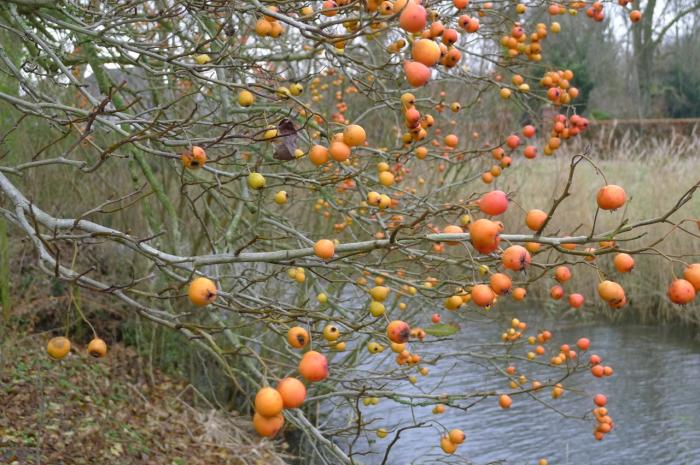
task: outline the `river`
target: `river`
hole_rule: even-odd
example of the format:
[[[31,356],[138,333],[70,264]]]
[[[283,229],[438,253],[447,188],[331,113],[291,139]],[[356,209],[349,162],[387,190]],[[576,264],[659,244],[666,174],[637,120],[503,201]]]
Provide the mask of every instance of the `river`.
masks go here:
[[[546,458],[550,465],[700,465],[700,343],[693,341],[690,332],[671,327],[596,324],[592,325],[559,324],[550,322],[555,341],[574,343],[580,335],[591,339],[591,353],[600,353],[616,372],[609,378],[597,379],[587,374],[575,377],[570,390],[553,404],[560,410],[580,417],[593,407],[591,397],[600,391],[608,397],[608,407],[616,427],[600,442],[592,436],[593,421],[566,418],[531,399],[516,396],[510,410],[500,410],[492,397],[467,410],[449,409],[442,415],[432,415],[430,407],[409,408],[384,399],[376,406],[362,407],[363,416],[375,428],[383,427],[391,432],[385,440],[369,434],[356,445],[356,449],[369,448],[373,453],[356,459],[366,465],[379,464],[396,428],[411,424],[413,414],[416,422],[435,419],[448,428],[458,427],[465,431],[467,439],[453,456],[448,457],[439,450],[439,430],[435,428],[406,430],[392,449],[386,464],[391,465],[454,463],[481,465],[491,463],[534,465],[542,458]],[[491,380],[472,365],[445,360],[431,367],[429,377],[420,378],[417,386],[402,387],[402,391],[445,392],[466,392],[492,386],[505,391],[503,378]],[[496,340],[501,329],[492,324],[462,324],[463,328],[448,345],[450,351],[458,351],[479,342]],[[440,383],[439,391],[433,391],[431,383]],[[548,391],[542,393],[542,398],[551,401]],[[444,345],[427,351],[446,350]],[[386,354],[385,364],[393,354]]]

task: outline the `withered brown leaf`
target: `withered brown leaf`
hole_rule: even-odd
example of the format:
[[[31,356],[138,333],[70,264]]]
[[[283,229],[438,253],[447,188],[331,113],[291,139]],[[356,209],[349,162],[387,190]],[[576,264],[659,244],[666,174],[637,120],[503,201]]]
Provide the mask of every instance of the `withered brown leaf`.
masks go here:
[[[297,130],[293,122],[287,118],[283,118],[278,125],[278,136],[277,141],[279,142],[275,150],[274,157],[276,159],[286,161],[294,159],[295,155],[297,135]]]

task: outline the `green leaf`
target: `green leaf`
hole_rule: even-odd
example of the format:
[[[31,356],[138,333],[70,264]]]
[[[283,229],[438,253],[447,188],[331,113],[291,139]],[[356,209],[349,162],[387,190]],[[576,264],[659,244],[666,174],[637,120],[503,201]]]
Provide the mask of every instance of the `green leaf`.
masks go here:
[[[425,328],[425,332],[430,335],[440,337],[450,336],[458,332],[460,328],[455,324],[436,324]]]

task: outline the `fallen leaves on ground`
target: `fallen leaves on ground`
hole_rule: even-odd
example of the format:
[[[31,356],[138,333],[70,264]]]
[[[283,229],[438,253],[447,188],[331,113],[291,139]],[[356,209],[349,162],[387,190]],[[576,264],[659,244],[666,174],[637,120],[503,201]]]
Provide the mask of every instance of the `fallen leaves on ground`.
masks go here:
[[[285,464],[284,457],[273,443],[259,440],[252,431],[249,418],[214,409],[204,410],[192,406],[191,399],[198,395],[192,386],[154,370],[151,385],[145,383],[138,355],[131,348],[113,347],[107,357],[98,360],[72,352],[65,360],[51,361],[43,350],[44,344],[40,338],[29,338],[22,349],[5,346],[0,353],[0,464],[32,465],[36,464],[71,465],[117,463],[121,465],[270,465]]]

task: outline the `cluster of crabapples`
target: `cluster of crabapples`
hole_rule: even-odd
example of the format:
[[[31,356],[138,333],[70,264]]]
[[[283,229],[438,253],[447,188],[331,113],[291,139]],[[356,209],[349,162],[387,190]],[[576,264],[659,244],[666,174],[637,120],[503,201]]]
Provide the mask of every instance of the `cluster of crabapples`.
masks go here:
[[[542,60],[541,50],[542,51],[541,41],[547,37],[548,32],[546,24],[542,23],[537,24],[534,31],[528,35],[521,24],[515,23],[509,35],[501,36],[500,43],[504,48],[508,57],[513,58],[523,54],[530,60],[537,62]],[[514,82],[518,90],[525,92],[529,91],[529,87],[527,84]],[[561,29],[561,25],[556,22],[552,22],[550,29],[553,33],[558,33]]]
[[[286,408],[297,408],[302,405],[306,397],[306,387],[300,380],[292,377],[288,377],[279,381],[275,389],[268,386],[262,388],[257,392],[254,403],[255,412],[253,418],[253,425],[255,429],[261,436],[268,437],[275,436],[284,424],[284,417],[281,411]],[[318,382],[324,380],[328,375],[328,364],[325,356],[317,351],[310,350],[305,353],[299,362],[298,371],[307,382]],[[203,277],[198,277],[191,281],[188,288],[188,298],[193,305],[201,307],[211,304],[216,300],[217,294],[216,284],[210,279]],[[288,331],[287,340],[292,347],[300,349],[308,345],[310,341],[309,333],[301,327],[293,327]]]
[[[593,410],[593,414],[597,423],[593,432],[594,436],[597,440],[602,440],[606,434],[612,430],[614,425],[611,417],[609,416],[607,406],[607,399],[605,395],[601,394],[596,394],[593,399],[596,406]]]
[[[278,382],[275,388],[267,386],[260,388],[255,396],[254,405],[253,425],[257,433],[264,437],[272,437],[278,434],[284,423],[283,409],[301,408],[306,398],[306,386],[300,379],[292,377],[285,377]],[[298,366],[298,370],[304,380],[310,383],[322,381],[328,376],[328,363],[326,357],[317,351],[309,350],[302,357]],[[303,328],[297,326],[289,329],[287,336],[288,343],[294,348],[302,349],[308,345],[310,341],[309,333]]]
[[[440,446],[444,453],[449,454],[454,454],[460,444],[461,444],[465,441],[466,437],[465,433],[461,430],[456,428],[450,430],[445,434],[441,436],[440,441]]]
[[[579,95],[579,90],[570,84],[574,77],[573,71],[569,70],[559,70],[557,71],[547,71],[540,81],[540,85],[547,89],[547,97],[553,104],[557,105],[568,104]]]
[[[434,123],[434,118],[429,114],[422,116],[416,106],[416,97],[411,93],[404,93],[401,97],[401,101],[405,123],[408,132],[403,137],[403,141],[407,143],[424,140],[428,135],[428,129],[432,127]],[[456,146],[455,140],[446,141],[446,145]],[[426,157],[427,150],[425,154],[415,153],[419,159]]]
[[[319,166],[326,164],[331,159],[337,162],[345,162],[350,159],[351,152],[353,147],[364,145],[366,140],[366,134],[364,128],[358,125],[349,125],[344,128],[343,132],[336,133],[333,137],[328,147],[318,144],[311,147],[308,153],[308,158],[314,165]]]
[[[306,387],[300,379],[287,377],[279,381],[275,389],[267,386],[260,389],[256,395],[254,404],[255,410],[253,422],[254,429],[262,436],[269,437],[275,436],[284,424],[283,408],[300,408],[306,397]],[[306,382],[313,383],[325,380],[329,373],[328,361],[322,353],[314,350],[307,350],[300,359],[297,371]],[[216,283],[205,277],[197,277],[189,283],[187,294],[191,303],[200,308],[215,302],[217,295]],[[411,336],[423,338],[426,333],[411,329],[407,323],[396,319],[386,326],[386,335],[394,351],[398,351],[400,357],[405,351],[405,344]],[[303,350],[311,343],[310,333],[302,326],[294,326],[287,331],[287,341],[292,348]],[[337,325],[329,324],[323,328],[322,335],[332,348],[339,351],[345,350],[345,342],[340,341],[341,331]],[[328,259],[333,258],[335,245],[333,241],[322,239],[314,245],[314,251],[319,258]],[[388,296],[388,288],[383,289],[379,286],[371,290],[373,298],[383,300]],[[368,347],[369,353],[380,353],[384,348],[377,342],[369,342]],[[326,294],[319,294],[318,299],[322,304],[327,302]],[[410,360],[411,363],[419,363],[420,357],[414,355]],[[301,267],[295,270],[295,276],[304,273]]]
[[[304,89],[303,85],[297,82],[293,82],[287,86],[280,86],[275,89],[275,96],[281,100],[288,99],[290,96],[297,97],[302,94]],[[244,89],[238,93],[238,104],[242,107],[246,108],[254,105],[256,100],[255,94],[253,94],[250,90]],[[270,139],[277,136],[277,132],[274,130],[266,130],[264,134],[264,139]]]
[[[307,5],[299,11],[286,10],[282,13],[305,22],[317,20],[321,16],[331,17],[341,14],[352,15],[355,9],[364,7],[369,13],[377,12],[393,20],[398,15],[397,25],[406,37],[394,41],[387,47],[390,53],[398,53],[410,43],[410,56],[403,63],[407,82],[414,87],[421,87],[431,79],[432,67],[440,65],[450,69],[460,62],[462,54],[456,46],[460,39],[460,32],[465,35],[478,33],[481,27],[479,18],[487,15],[494,6],[490,1],[475,6],[476,16],[462,14],[469,5],[468,0],[452,0],[457,12],[452,15],[443,13],[445,24],[440,20],[438,12],[426,7],[421,0],[368,1],[357,5],[351,2],[327,0],[318,11]],[[534,61],[541,61],[541,41],[547,37],[548,32],[559,33],[562,25],[553,21],[549,27],[544,23],[537,23],[529,34],[521,23],[515,22],[508,35],[502,36],[500,40],[506,56],[514,58],[521,54]],[[547,90],[547,97],[555,104],[567,104],[578,95],[578,89],[569,86],[573,76],[571,70],[548,72],[540,82]],[[282,24],[274,17],[280,10],[275,6],[270,6],[255,22],[255,32],[262,37],[279,37],[284,31]],[[568,2],[566,6],[556,3],[549,4],[547,11],[551,17],[566,14],[574,15],[587,6],[587,2]],[[336,105],[337,110],[332,116],[331,120],[342,124],[347,122],[343,114],[348,109],[339,90],[335,95],[339,101]],[[296,83],[288,88],[282,87],[278,89],[277,96],[299,95],[303,89],[300,84]],[[604,17],[602,3],[594,2],[587,11],[588,15],[599,21]],[[239,102],[243,107],[252,105],[255,97],[247,89],[240,92]],[[322,98],[317,89],[319,85],[323,89],[327,84],[320,85],[320,79],[316,76],[312,81],[312,99],[315,103]],[[521,76],[516,76],[513,83],[516,90],[529,93],[530,87]],[[388,22],[372,20],[370,31],[390,31]],[[360,23],[353,19],[341,23],[350,32],[357,31]],[[212,60],[207,54],[195,55],[195,61],[199,64],[206,64]],[[342,52],[346,44],[346,40],[332,39],[337,51]],[[500,93],[502,98],[509,98],[512,92],[510,88],[500,87]],[[527,8],[524,4],[516,4],[515,9],[517,14],[524,14]],[[635,23],[642,16],[635,9],[629,16]],[[346,92],[357,92],[357,88],[351,85]],[[629,0],[618,0],[624,8]],[[373,33],[366,33],[368,40],[374,39]],[[454,27],[448,27],[452,21]],[[335,74],[330,69],[329,75]],[[305,45],[305,49],[313,50]]]
[[[554,117],[549,138],[543,148],[543,154],[548,156],[554,154],[562,145],[562,140],[567,140],[578,135],[587,128],[589,123],[587,119],[578,115],[573,115],[567,118],[564,114],[559,114]],[[505,138],[505,145],[507,149],[514,151],[523,145],[523,139],[528,140],[533,138],[537,131],[534,126],[527,124],[521,130],[521,135],[515,134],[511,134]],[[501,163],[501,167],[505,168],[510,166],[512,162],[511,156],[506,155],[506,150],[500,146],[492,149],[491,153],[493,158]],[[528,159],[533,159],[537,157],[537,146],[533,144],[526,144],[523,149],[523,156]],[[500,170],[494,171],[493,169],[482,174],[482,181],[488,184],[500,173]]]
[[[71,343],[69,339],[62,336],[51,338],[46,346],[47,353],[53,360],[60,360],[66,357],[69,353],[71,349]],[[107,345],[104,340],[96,337],[88,343],[87,351],[90,356],[97,358],[101,358],[105,356],[107,352]]]
[[[383,1],[379,7],[381,13],[388,15],[400,12],[399,25],[404,31],[417,37],[411,48],[411,60],[404,60],[403,67],[407,82],[414,87],[421,87],[429,81],[432,73],[431,68],[439,64],[448,69],[457,66],[463,55],[455,45],[460,40],[460,33],[456,29],[445,26],[441,21],[434,20],[428,27],[428,19],[438,16],[434,12],[425,8],[419,1],[407,0]],[[503,36],[500,41],[507,57],[514,58],[523,54],[530,60],[537,62],[542,60],[541,40],[547,36],[547,25],[539,22],[532,33],[528,34],[522,25],[516,22],[513,26],[509,35]],[[470,34],[476,33],[481,27],[479,18],[459,13],[468,6],[468,0],[454,0],[454,5],[458,10],[456,17],[456,25],[463,33]],[[555,3],[548,6],[548,13],[552,16],[568,13],[574,15],[585,6],[586,2],[571,2],[568,9],[561,5]],[[598,21],[602,21],[604,17],[602,2],[595,2],[587,11],[587,15]],[[408,44],[405,38],[399,38],[386,47],[389,53],[398,54]],[[573,87],[559,103],[565,103],[579,94]],[[479,16],[483,16],[485,12],[493,7],[492,2],[486,2],[478,12]],[[629,14],[632,22],[638,22],[642,15],[636,10]],[[551,25],[551,32],[558,33],[561,29],[560,24],[554,21]],[[524,4],[517,4],[516,13],[522,14],[527,10]],[[502,88],[501,96],[507,99],[510,95],[510,89]],[[521,83],[517,89],[525,92],[529,91],[529,85]]]
[[[255,25],[255,32],[260,37],[266,37],[277,38],[284,34],[284,27],[275,17],[268,15],[264,15],[262,18],[258,19]],[[271,6],[266,9],[271,13],[275,13],[279,10],[275,6]]]
[[[577,369],[581,366],[578,359],[589,351],[592,342],[584,337],[577,340],[576,345],[562,344],[559,348],[558,353],[551,358],[549,363],[553,366],[567,365],[567,369]],[[593,433],[596,440],[602,440],[605,434],[612,430],[613,424],[606,407],[607,399],[605,395],[598,393],[593,398],[596,407],[593,411],[594,416],[597,423]],[[545,387],[541,381],[534,380],[528,385],[528,377],[523,373],[519,373],[515,365],[509,365],[504,370],[508,380],[508,387],[515,393],[524,389],[528,389],[534,392],[539,391]],[[528,345],[537,345],[535,350],[528,352],[527,357],[530,361],[546,353],[546,345],[552,340],[552,333],[548,330],[541,330],[534,336],[528,337]],[[601,356],[591,353],[588,362],[592,376],[599,378],[612,376],[613,372],[612,366],[603,365]],[[513,319],[510,327],[501,337],[505,341],[513,342],[521,337],[527,325],[517,319]],[[509,409],[513,403],[512,395],[503,393],[498,397],[498,404],[503,409]],[[551,398],[555,400],[561,397],[565,392],[564,385],[560,381],[551,387]]]
[[[411,48],[411,59],[403,61],[403,67],[407,82],[413,87],[421,87],[429,81],[432,73],[431,68],[439,64],[447,69],[455,67],[461,61],[462,53],[455,45],[460,39],[460,33],[456,29],[445,26],[441,21],[435,20],[437,15],[434,11],[426,9],[419,1],[407,0],[397,0],[393,2],[383,1],[379,9],[382,13],[391,14],[400,12],[399,25],[404,31],[417,37]],[[514,58],[523,53],[532,61],[542,61],[540,41],[547,36],[547,26],[543,23],[538,23],[534,32],[529,35],[521,24],[516,22],[512,27],[510,35],[502,37],[500,43],[504,48],[506,56]],[[455,25],[465,34],[476,34],[481,28],[479,18],[460,13],[468,6],[468,0],[454,0],[454,5],[458,11],[455,17]],[[399,53],[407,44],[406,39],[400,38],[387,47],[388,53]],[[551,15],[565,14],[567,10],[562,6],[553,3],[548,10]],[[482,17],[494,5],[487,1],[477,13]],[[518,4],[515,9],[520,15],[526,11],[525,5]],[[551,28],[552,32],[560,32],[561,26],[555,22]],[[576,2],[579,7],[583,6],[584,2]],[[574,7],[568,12],[577,12]],[[428,18],[433,20],[428,27]],[[529,90],[521,86],[520,90],[525,91]]]
[[[677,278],[673,280],[669,286],[667,293],[670,300],[675,303],[681,305],[688,304],[695,300],[698,292],[700,292],[700,263],[694,263],[688,265],[684,270],[683,278]]]
[[[595,1],[586,10],[586,16],[598,22],[602,22],[605,18],[604,7],[603,3],[599,1]],[[629,18],[631,22],[636,23],[640,21],[642,17],[642,13],[638,10],[632,10],[629,14]],[[618,0],[619,6],[626,7],[630,2],[630,0]],[[579,2],[583,5],[586,3]]]
[[[363,128],[356,124],[349,124],[344,130],[329,137],[329,145],[315,144],[308,151],[308,161],[317,166],[323,166],[323,172],[329,172],[334,165],[327,162],[334,161],[344,163],[357,162],[357,157],[350,159],[352,147],[366,145],[366,136]],[[429,136],[428,131],[436,122],[430,114],[422,115],[416,106],[414,94],[405,93],[401,99],[407,131],[401,137],[406,146],[424,140]],[[437,55],[446,45],[437,41],[441,36],[443,41],[457,33],[454,29],[447,29],[438,21],[433,21],[429,28],[424,29],[413,45],[414,63],[423,66]],[[539,82],[547,89],[547,95],[554,105],[566,104],[578,95],[578,90],[570,85],[573,75],[571,69],[547,72]],[[552,125],[552,132],[543,148],[544,155],[551,155],[561,146],[563,140],[577,135],[587,127],[589,121],[577,115],[568,118],[564,115],[557,115]],[[513,152],[507,156],[504,148],[514,151],[523,143],[520,135],[510,134],[502,145],[492,150],[493,157],[499,162],[482,174],[483,182],[489,184],[511,165]],[[381,162],[378,166],[378,182],[387,187],[400,182],[402,172],[410,173],[410,169],[397,162],[393,167]],[[344,125],[349,123],[343,114],[349,106],[343,101],[345,94],[358,93],[357,87],[351,85],[344,90],[335,90],[336,109],[331,118],[333,122]],[[201,148],[196,147],[182,155],[184,166],[199,167],[207,160]],[[394,1],[393,11],[401,11],[402,16],[411,17],[411,12],[425,10],[422,6],[411,1]],[[275,93],[282,100],[290,95],[298,96],[304,91],[300,83],[293,83],[286,87],[278,87]],[[320,91],[328,89],[329,83],[323,83],[318,75],[311,82],[312,102],[318,102],[324,97]],[[385,194],[380,197],[370,194],[368,204],[385,208],[397,204]],[[459,139],[454,133],[444,136],[444,158],[448,158],[449,151],[456,149]],[[256,96],[247,89],[239,92],[239,104],[244,107],[252,106]],[[515,74],[512,80],[516,89],[523,92],[529,92],[529,86],[521,75]],[[333,77],[332,86],[341,86],[344,80],[343,76],[330,69],[322,72],[322,76]],[[462,15],[458,22],[466,31],[475,28],[479,20],[468,21],[469,17]],[[529,144],[523,148],[524,158],[535,158],[537,154],[537,145]],[[271,127],[264,131],[263,141],[272,141],[278,137],[278,129]],[[428,154],[428,147],[418,145],[413,152],[417,159],[424,159]],[[530,40],[546,35],[546,26],[538,24]],[[522,130],[522,137],[532,138],[536,131],[534,126],[526,125]],[[259,173],[251,173],[258,179],[250,186],[258,190],[266,184]],[[286,191],[280,191],[274,201],[282,205],[287,200]],[[501,87],[501,96],[507,99],[511,94],[511,89]],[[462,108],[458,101],[449,105],[452,112],[457,112]],[[318,113],[312,117],[316,123],[323,124],[325,120]],[[444,111],[445,103],[439,102],[434,109],[439,112]],[[348,179],[348,186],[340,186],[339,189],[353,188],[353,180]],[[303,157],[305,152],[296,148],[295,157]],[[320,138],[320,132],[316,131],[311,134],[311,139]],[[339,222],[336,228],[341,231],[348,225]],[[551,25],[552,30],[558,31],[560,27],[557,23]],[[441,162],[438,167],[439,171],[445,171],[445,164]],[[437,138],[433,138],[432,144],[440,149]],[[457,153],[456,160],[463,159],[463,154]],[[436,127],[435,136],[440,135],[441,129]],[[454,5],[459,9],[463,8],[460,1]],[[500,82],[501,76],[496,74],[496,80]],[[523,37],[514,28],[517,37]],[[306,114],[302,107],[300,115]],[[264,17],[259,21],[270,21]],[[478,139],[478,132],[472,135]],[[305,12],[305,17],[313,12]],[[442,90],[441,97],[446,94]]]

